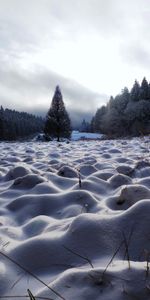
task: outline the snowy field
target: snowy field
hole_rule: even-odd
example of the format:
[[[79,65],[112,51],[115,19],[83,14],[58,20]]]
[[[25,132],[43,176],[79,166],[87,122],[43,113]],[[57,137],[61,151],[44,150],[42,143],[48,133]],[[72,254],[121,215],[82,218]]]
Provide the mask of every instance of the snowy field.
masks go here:
[[[74,141],[88,139],[88,140],[93,139],[91,140],[97,139],[101,139],[103,136],[103,134],[91,133],[86,132],[72,131],[71,140]]]
[[[0,252],[0,299],[8,295],[12,299],[27,299],[28,288],[37,299],[96,300],[109,300],[150,299],[150,278],[148,262],[150,258],[150,137],[127,140],[91,141],[74,141],[68,144],[52,142],[48,143],[37,142],[21,143],[0,143],[0,150]],[[79,185],[79,171],[80,170],[81,181]]]

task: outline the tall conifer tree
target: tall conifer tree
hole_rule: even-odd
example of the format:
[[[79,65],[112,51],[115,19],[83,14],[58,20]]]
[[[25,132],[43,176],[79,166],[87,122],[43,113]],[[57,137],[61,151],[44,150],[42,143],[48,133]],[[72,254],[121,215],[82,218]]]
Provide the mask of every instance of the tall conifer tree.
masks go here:
[[[57,141],[59,141],[61,137],[66,138],[70,138],[71,132],[71,124],[69,116],[65,108],[62,95],[59,86],[56,86],[56,88],[51,104],[50,108],[47,114],[45,125],[44,132],[54,138],[57,138]]]
[[[145,77],[144,77],[141,84],[140,101],[141,100],[148,100],[149,98],[149,85]]]
[[[136,102],[140,100],[140,86],[137,80],[135,80],[135,82],[131,90],[130,97],[131,101]]]

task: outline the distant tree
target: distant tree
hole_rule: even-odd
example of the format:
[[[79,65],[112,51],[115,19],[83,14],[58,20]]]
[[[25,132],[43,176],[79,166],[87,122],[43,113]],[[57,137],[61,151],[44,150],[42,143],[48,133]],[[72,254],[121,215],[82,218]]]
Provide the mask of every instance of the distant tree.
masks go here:
[[[150,102],[150,84],[149,82],[148,89],[148,99]]]
[[[121,113],[123,113],[125,109],[126,108],[128,103],[129,103],[130,97],[130,93],[127,87],[125,87],[122,91],[121,95],[120,104],[120,109]]]
[[[140,93],[141,91],[140,86],[137,80],[135,80],[135,82],[132,88],[130,93],[130,97],[131,101],[135,102],[140,100]]]
[[[94,127],[95,121],[95,116],[93,116],[91,120],[90,126],[90,130],[93,134],[95,131],[95,125]]]
[[[128,105],[126,110],[125,111],[126,121],[128,125],[128,133],[134,135],[144,134],[144,132],[146,133],[150,133],[150,105],[148,101],[146,100],[141,100],[135,103],[130,102]]]
[[[80,132],[86,132],[86,122],[84,118],[83,120],[80,127]]]
[[[145,77],[140,85],[136,80],[130,92],[126,87],[122,91],[122,92],[114,97],[111,96],[109,101],[106,106],[102,107],[97,110],[95,115],[92,120],[92,127],[94,132],[100,132],[114,137],[119,136],[135,135],[146,134],[150,133],[150,86]]]
[[[108,109],[112,109],[110,108],[114,107],[114,97],[112,96],[111,95],[109,101],[107,105]]]
[[[145,77],[144,77],[141,84],[140,95],[140,100],[148,100],[149,98],[149,85]]]
[[[0,139],[1,141],[4,137],[4,118],[3,113],[4,115],[4,110],[2,106],[1,105],[0,112]]]
[[[104,117],[106,113],[106,109],[107,110],[105,106],[103,106],[97,110],[94,118],[94,131],[98,133],[101,133],[103,130],[104,121]]]
[[[71,122],[68,114],[65,108],[62,95],[59,86],[56,86],[56,88],[51,104],[50,108],[47,114],[46,119],[44,131],[44,133],[49,135],[54,138],[57,138],[57,141],[59,141],[61,137],[68,138],[70,138],[71,132]]]
[[[23,112],[19,112],[14,110],[6,109],[8,108],[4,109],[1,106],[0,111],[0,140],[15,140],[19,138],[24,138],[31,135],[38,133],[38,132],[43,130],[44,121],[41,117],[37,117],[31,114],[30,114]]]
[[[90,132],[90,128],[91,130],[90,125],[90,124],[91,123],[87,122],[84,118],[79,129],[80,132]]]

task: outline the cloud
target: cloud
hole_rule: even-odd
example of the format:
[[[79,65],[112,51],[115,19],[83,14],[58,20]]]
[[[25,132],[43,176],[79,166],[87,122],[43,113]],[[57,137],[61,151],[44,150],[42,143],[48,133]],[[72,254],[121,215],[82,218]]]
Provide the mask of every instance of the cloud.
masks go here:
[[[49,105],[56,85],[60,84],[65,102],[70,112],[74,112],[88,115],[93,113],[97,107],[102,105],[106,102],[108,98],[106,94],[112,94],[117,93],[122,89],[124,85],[131,85],[138,75],[143,76],[148,74],[148,68],[150,61],[148,54],[150,50],[149,37],[149,30],[150,20],[149,16],[150,10],[147,0],[127,0],[125,1],[115,0],[28,0],[24,1],[16,0],[1,0],[0,12],[0,95],[2,104],[19,109],[41,111],[45,111]]]
[[[36,66],[32,71],[21,69],[19,69],[14,66],[11,68],[5,65],[0,71],[0,84],[1,104],[5,106],[9,106],[10,108],[30,111],[34,112],[34,111],[43,114],[47,111],[50,105],[51,101],[56,85],[60,85],[65,103],[69,112],[72,114],[70,115],[76,114],[74,118],[77,118],[77,115],[83,115],[85,118],[85,115],[91,116],[94,114],[97,107],[100,106],[107,101],[107,95],[102,95],[94,92],[84,87],[78,83],[73,80],[64,77],[56,73],[44,68],[40,66]]]
[[[150,59],[148,47],[144,45],[144,41],[143,44],[140,44],[139,41],[133,41],[127,45],[123,45],[122,50],[122,56],[125,61],[129,63],[133,66],[136,66],[141,67],[147,69],[149,69],[150,67]]]
[[[139,7],[142,0],[132,0],[132,3],[128,0],[124,3],[119,0],[75,0],[29,0],[24,1],[16,0],[1,0],[0,13],[0,19],[1,23],[0,30],[0,35],[2,39],[2,46],[6,46],[7,42],[10,49],[19,52],[20,49],[26,51],[29,46],[29,48],[40,47],[44,45],[50,45],[59,39],[78,39],[79,36],[83,36],[94,33],[104,36],[104,38],[121,35],[127,31],[133,21],[131,19],[133,10],[138,13],[137,7]]]

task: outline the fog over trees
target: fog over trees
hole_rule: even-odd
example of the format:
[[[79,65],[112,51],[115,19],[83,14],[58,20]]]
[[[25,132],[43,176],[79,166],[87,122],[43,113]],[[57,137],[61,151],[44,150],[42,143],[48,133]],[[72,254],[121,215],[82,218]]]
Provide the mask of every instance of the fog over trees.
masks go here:
[[[142,81],[141,86],[136,80],[130,92],[126,86],[122,91],[121,94],[116,95],[116,97],[111,96],[109,101],[106,106],[103,106],[98,109],[97,110],[95,115],[92,119],[91,124],[91,130],[94,132],[98,132],[103,133],[109,136],[124,136],[133,135],[131,136],[146,134],[150,133],[150,83],[148,83],[145,77]]]

